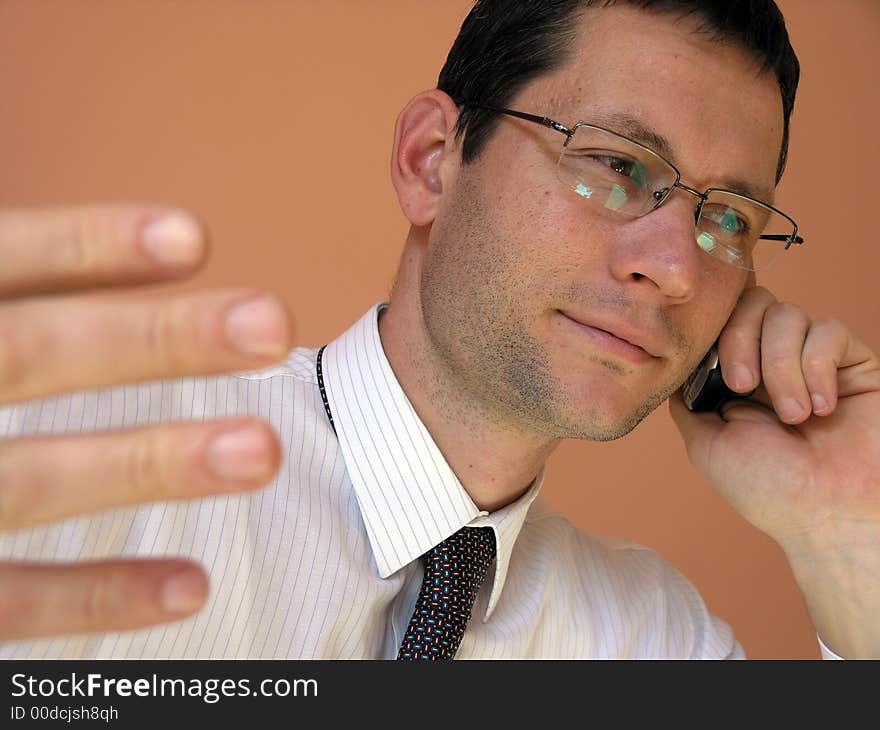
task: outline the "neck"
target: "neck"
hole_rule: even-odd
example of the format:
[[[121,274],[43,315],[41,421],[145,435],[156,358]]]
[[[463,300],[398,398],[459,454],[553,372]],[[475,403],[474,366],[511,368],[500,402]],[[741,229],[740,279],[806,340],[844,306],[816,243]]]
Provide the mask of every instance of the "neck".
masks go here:
[[[410,234],[389,306],[379,319],[379,335],[385,353],[399,383],[446,460],[478,508],[491,512],[516,500],[529,488],[559,440],[548,440],[527,431],[491,404],[482,401],[455,379],[454,370],[443,365],[433,352],[426,334],[418,288],[413,284],[420,281],[416,235]]]

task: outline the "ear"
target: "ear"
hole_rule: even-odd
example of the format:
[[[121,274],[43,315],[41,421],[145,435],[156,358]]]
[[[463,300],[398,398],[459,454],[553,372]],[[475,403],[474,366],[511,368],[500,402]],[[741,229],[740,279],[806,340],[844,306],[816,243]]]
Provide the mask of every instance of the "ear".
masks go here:
[[[454,130],[460,111],[451,97],[439,90],[430,90],[422,93],[413,98],[399,114],[395,127],[391,175],[403,213],[414,226],[427,226],[434,220],[444,185],[450,182],[457,166],[455,147]]]

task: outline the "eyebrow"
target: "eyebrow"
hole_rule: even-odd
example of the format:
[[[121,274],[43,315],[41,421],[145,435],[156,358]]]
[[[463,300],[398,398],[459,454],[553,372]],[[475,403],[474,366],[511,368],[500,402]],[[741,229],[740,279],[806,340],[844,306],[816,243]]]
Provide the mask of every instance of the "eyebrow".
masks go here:
[[[757,188],[745,181],[737,179],[725,179],[722,183],[723,189],[749,197],[769,205],[774,205],[774,196],[773,191],[762,187]]]
[[[668,159],[675,157],[672,144],[662,135],[643,123],[640,119],[626,112],[603,113],[599,112],[591,116],[599,124],[640,143]],[[739,178],[724,178],[717,189],[724,189],[772,205],[774,196],[773,191],[760,186],[756,186]]]
[[[628,137],[648,147],[666,157],[674,157],[671,143],[663,136],[646,125],[636,117],[624,112],[618,112],[607,114],[601,112],[593,116],[599,123],[618,133]]]

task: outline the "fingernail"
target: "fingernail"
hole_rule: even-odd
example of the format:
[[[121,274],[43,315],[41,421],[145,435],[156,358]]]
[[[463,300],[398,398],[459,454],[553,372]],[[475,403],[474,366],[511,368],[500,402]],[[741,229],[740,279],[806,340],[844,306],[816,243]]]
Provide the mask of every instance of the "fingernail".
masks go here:
[[[266,475],[270,465],[270,454],[265,433],[249,426],[224,433],[214,439],[208,447],[207,458],[208,466],[215,475],[221,478],[238,480],[259,478]]]
[[[779,414],[783,421],[796,420],[803,414],[804,410],[803,407],[797,400],[790,398],[786,398],[781,401],[779,408]]]
[[[828,404],[824,397],[818,394],[813,393],[815,394],[811,394],[811,399],[813,406],[814,412],[819,413],[824,411],[828,408]]]
[[[266,296],[255,299],[251,299],[232,308],[226,318],[226,332],[233,345],[245,355],[282,355],[286,342],[286,315],[280,304],[272,298]]]
[[[741,363],[732,363],[730,366],[730,372],[733,388],[737,390],[744,390],[752,386],[753,380],[752,374],[748,367]]]
[[[198,260],[204,248],[200,226],[190,217],[181,213],[172,213],[152,222],[143,229],[141,236],[142,245],[153,259],[164,266],[180,266],[193,263]]]
[[[198,570],[190,569],[176,574],[165,581],[161,589],[160,598],[162,608],[165,612],[175,614],[184,614],[193,612],[203,604],[208,592],[208,585],[205,576]]]

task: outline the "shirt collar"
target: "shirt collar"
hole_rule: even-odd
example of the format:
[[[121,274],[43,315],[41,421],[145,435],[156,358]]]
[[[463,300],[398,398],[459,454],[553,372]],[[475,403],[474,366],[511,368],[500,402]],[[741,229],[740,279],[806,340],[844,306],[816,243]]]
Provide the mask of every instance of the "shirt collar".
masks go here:
[[[500,598],[514,545],[528,511],[543,484],[544,468],[521,497],[491,514],[477,508],[446,461],[394,375],[379,338],[378,317],[388,303],[379,303],[324,350],[322,361],[324,383],[343,457],[359,504],[379,574],[385,579],[422,555],[464,526],[491,527],[495,533],[497,552],[492,590],[483,621],[488,621]]]

